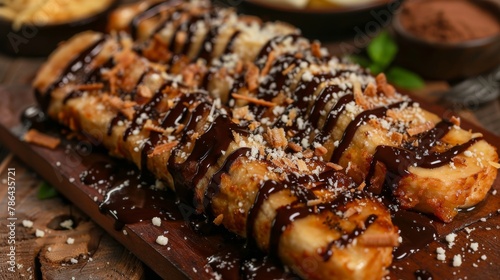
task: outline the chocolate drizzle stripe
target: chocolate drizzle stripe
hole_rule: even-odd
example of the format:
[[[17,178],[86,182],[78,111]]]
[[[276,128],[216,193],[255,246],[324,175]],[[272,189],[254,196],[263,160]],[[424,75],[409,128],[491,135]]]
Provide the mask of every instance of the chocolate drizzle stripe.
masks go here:
[[[197,57],[202,59],[206,61],[207,63],[210,62],[210,58],[212,57],[212,53],[214,48],[216,38],[219,33],[219,26],[211,26],[210,30],[206,34],[200,49],[197,55]]]
[[[248,135],[248,130],[244,127],[239,126],[231,121],[227,115],[220,115],[211,123],[206,131],[195,141],[193,149],[187,158],[181,163],[177,163],[175,159],[175,155],[177,151],[188,138],[181,142],[174,151],[169,159],[168,170],[172,174],[176,188],[176,192],[182,193],[181,198],[189,200],[195,197],[193,191],[197,186],[200,180],[217,161],[227,149],[230,143],[234,140],[233,131],[242,135]],[[202,201],[197,202],[202,204]],[[197,207],[200,205],[194,205]]]
[[[277,214],[272,225],[270,241],[270,253],[278,254],[278,245],[281,234],[289,224],[296,220],[307,217],[309,215],[320,212],[326,209],[333,209],[339,205],[351,200],[341,194],[334,202],[322,204],[315,206],[306,206],[308,201],[312,201],[318,198],[313,191],[325,188],[325,184],[332,182],[337,182],[346,186],[349,184],[343,180],[339,172],[333,169],[329,169],[316,176],[315,174],[298,176],[291,173],[284,182],[280,182],[269,180],[262,183],[247,216],[246,233],[247,239],[253,236],[256,219],[258,214],[264,203],[272,195],[286,189],[290,190],[290,192],[297,200],[290,204],[282,207],[277,210]],[[309,183],[314,185],[310,188],[306,187]]]
[[[363,234],[368,228],[371,225],[375,222],[378,217],[374,214],[370,214],[365,220],[363,228],[357,226],[349,233],[343,233],[339,239],[333,241],[328,244],[325,250],[322,254],[323,260],[326,262],[332,257],[333,253],[333,248],[343,248],[352,243],[355,239]]]
[[[64,104],[66,104],[69,100],[83,96],[83,91],[78,90],[74,90],[70,92],[70,93],[65,96],[62,102]]]
[[[223,53],[222,55],[228,54],[233,52],[234,44],[235,41],[241,33],[242,32],[238,30],[234,32],[228,41],[228,43],[227,43]]]
[[[483,138],[475,138],[463,144],[455,146],[444,152],[433,152],[428,155],[423,155],[424,151],[413,151],[402,148],[382,145],[377,147],[371,163],[369,172],[366,178],[366,182],[370,182],[375,174],[375,167],[377,162],[383,163],[387,170],[391,176],[392,180],[389,184],[393,187],[397,185],[402,176],[409,174],[409,167],[412,166],[426,168],[436,168],[450,163],[454,157],[464,152],[471,146]]]
[[[366,196],[362,193],[349,193],[344,194],[344,193],[339,194],[336,199],[331,202],[324,203],[312,206],[300,205],[298,207],[296,202],[286,206],[277,209],[277,214],[272,224],[270,241],[269,242],[270,246],[269,250],[271,254],[278,255],[279,251],[279,244],[281,236],[291,223],[297,220],[305,218],[311,215],[315,215],[320,214],[325,211],[335,211],[339,207],[353,201],[362,199]]]
[[[270,72],[263,83],[259,85],[257,93],[257,98],[268,101],[270,101],[277,96],[284,86],[289,86],[292,80],[289,75],[295,71],[302,62],[309,64],[307,60],[297,58],[290,54],[286,54],[277,58],[274,62],[271,68]],[[268,107],[260,106],[256,106],[255,104],[251,104],[250,108],[256,117],[261,117]],[[296,65],[293,69],[286,74],[284,74],[284,70],[292,65]]]
[[[275,218],[273,221],[271,228],[271,232],[269,244],[269,253],[279,257],[279,245],[281,237],[283,233],[288,227],[292,223],[297,220],[305,218],[312,214],[314,214],[322,211],[325,208],[316,207],[300,206],[296,206],[292,204],[277,209]]]
[[[182,54],[187,55],[192,44],[192,37],[196,31],[198,21],[205,19],[201,16],[193,16],[187,23],[186,37],[186,41],[181,51]]]
[[[133,90],[129,93],[131,101],[135,99],[137,94],[138,86],[144,82],[145,78],[148,74],[149,73],[149,69],[146,69],[139,77],[137,81]],[[122,99],[124,96],[125,95],[122,95]]]
[[[294,105],[300,110],[303,115],[308,106],[309,102],[308,97],[313,96],[317,89],[319,85],[329,78],[333,78],[333,76],[329,74],[320,74],[314,76],[312,80],[308,82],[306,81],[301,81],[297,87],[293,96],[294,100]]]
[[[330,86],[326,86],[318,96],[315,101],[311,110],[309,118],[310,123],[315,127],[319,126],[317,125],[318,122],[322,112],[327,104],[332,98],[335,93],[341,90],[340,89],[337,85],[328,85]]]
[[[287,79],[287,75],[282,73],[286,68],[292,65],[298,66],[302,62],[310,63],[306,60],[297,58],[290,54],[286,54],[277,58],[273,64],[271,68],[270,73],[266,80],[259,88],[257,96],[261,99],[269,101],[276,97],[279,92],[285,85],[291,81],[291,79]]]
[[[213,174],[207,187],[204,194],[204,201],[203,205],[205,210],[210,215],[212,210],[211,206],[214,196],[218,194],[220,190],[222,175],[228,173],[231,167],[236,160],[241,157],[250,154],[251,149],[246,147],[244,148],[240,148],[234,151],[227,157],[222,165],[218,171]]]
[[[295,41],[299,38],[299,34],[290,34],[286,35],[281,35],[271,38],[261,49],[255,60],[260,69],[265,65],[257,63],[263,58],[268,56],[270,52],[274,49],[275,45],[280,43],[284,41],[288,38],[292,38],[292,42],[297,42]]]
[[[316,140],[320,143],[324,143],[330,136],[330,134],[337,124],[339,118],[342,113],[345,109],[346,105],[354,100],[353,94],[348,94],[341,97],[330,111],[326,118],[325,124],[323,126],[319,134],[317,135]]]
[[[175,31],[173,33],[168,46],[169,51],[176,54],[173,56],[179,56],[179,53],[175,53],[176,44],[176,40],[180,32],[186,32],[188,28],[189,25],[189,21],[182,21],[177,27]],[[172,61],[168,64],[173,65]],[[176,60],[171,60],[174,61]]]
[[[409,168],[412,166],[426,168],[436,168],[450,163],[454,157],[466,151],[471,146],[482,139],[481,137],[472,139],[462,144],[453,147],[443,152],[432,151],[431,148],[443,137],[444,137],[453,126],[451,122],[443,120],[432,129],[416,136],[419,142],[419,146],[406,145],[406,148],[388,146],[382,145],[377,147],[373,156],[369,171],[366,177],[366,182],[370,183],[375,174],[376,163],[379,162],[383,164],[392,178],[389,184],[392,188],[396,186],[401,178],[409,173]]]
[[[122,122],[126,120],[126,117],[120,112],[111,120],[107,130],[107,134],[109,137],[112,133],[113,128],[121,121],[123,121]]]
[[[249,211],[247,218],[246,231],[246,238],[252,238],[254,230],[255,222],[257,215],[261,208],[263,204],[269,197],[271,195],[284,189],[284,185],[278,182],[269,180],[263,183],[260,187],[253,204]]]
[[[463,144],[453,147],[445,152],[437,153],[433,153],[429,155],[424,157],[423,163],[418,164],[419,167],[428,168],[434,168],[442,166],[450,163],[453,158],[459,154],[463,153],[470,147],[479,141],[484,139],[482,137],[474,138]]]
[[[418,146],[416,147],[408,143],[405,147],[411,150],[419,149],[423,148],[427,148],[429,149],[435,145],[437,141],[444,137],[451,129],[454,124],[447,120],[443,120],[438,123],[430,130],[417,135],[415,136],[418,140]]]
[[[161,101],[164,97],[163,90],[169,85],[169,81],[160,87],[151,99],[138,110],[136,111],[132,120],[126,130],[123,136],[123,141],[126,141],[129,136],[138,128],[142,128],[146,120],[142,120],[143,115],[146,115],[150,119],[156,114],[158,113],[155,108]]]
[[[194,93],[189,95],[182,95],[180,99],[177,102],[175,106],[171,108],[160,123],[159,126],[165,129],[168,127],[176,127],[180,124],[185,117],[188,112],[188,105],[195,101],[195,97]],[[162,133],[155,131],[150,132],[149,140],[144,145],[142,152],[141,158],[145,161],[150,152],[159,144],[162,139]]]
[[[97,40],[92,44],[85,49],[77,56],[67,64],[66,68],[62,71],[58,78],[43,92],[36,91],[36,97],[38,102],[45,112],[48,108],[51,97],[51,92],[57,87],[67,83],[71,80],[76,79],[77,74],[80,73],[86,77],[82,77],[81,80],[87,80],[86,76],[90,74],[86,66],[92,61],[95,56],[97,56],[102,48],[103,44],[106,40],[106,37],[103,36]]]
[[[138,28],[141,22],[157,15],[162,11],[172,7],[181,3],[183,1],[171,0],[169,1],[161,1],[152,5],[148,8],[142,12],[134,16],[130,22],[129,29],[131,35],[133,39],[137,39],[137,34]],[[158,31],[160,30],[155,30]]]
[[[234,93],[236,93],[242,88],[246,85],[245,79],[245,75],[238,75],[234,80],[231,88],[228,95],[228,100],[224,103],[229,104],[230,104],[230,101],[234,99],[232,95]]]
[[[329,162],[338,163],[343,153],[349,146],[352,141],[357,130],[360,126],[372,116],[380,118],[384,116],[389,109],[400,107],[400,106],[406,102],[397,102],[399,103],[392,104],[386,107],[382,107],[371,110],[364,111],[357,115],[353,121],[348,125],[340,141],[338,147],[334,151]]]

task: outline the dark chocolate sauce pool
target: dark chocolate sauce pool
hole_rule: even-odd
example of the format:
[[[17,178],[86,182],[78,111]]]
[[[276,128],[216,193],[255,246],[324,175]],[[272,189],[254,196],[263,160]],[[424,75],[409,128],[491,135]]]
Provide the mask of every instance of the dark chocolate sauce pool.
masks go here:
[[[400,245],[394,249],[393,255],[395,259],[402,259],[424,248],[438,237],[437,232],[433,223],[435,222],[430,218],[422,214],[401,209],[392,214],[392,222],[399,228],[402,241]]]
[[[80,175],[80,179],[84,184],[97,189],[103,196],[103,200],[99,203],[99,208],[102,213],[110,215],[116,220],[115,228],[119,229],[125,225],[150,220],[154,217],[159,217],[165,220],[181,220],[181,216],[176,203],[174,194],[166,190],[160,190],[153,188],[155,181],[145,181],[138,170],[134,166],[127,164],[118,164],[111,161],[97,161],[90,165],[89,168]]]
[[[414,271],[414,274],[417,280],[432,280],[434,279],[431,273],[425,270],[419,270],[421,269]]]
[[[241,250],[222,251],[209,257],[208,262],[213,271],[222,276],[222,279],[237,279],[248,280],[252,279],[256,280],[283,279],[289,280],[296,279],[302,279],[288,270],[284,269],[280,262],[271,257],[260,252],[255,249],[250,249],[246,248],[241,245]]]
[[[36,130],[42,131],[46,130],[49,123],[49,120],[44,112],[38,106],[34,105],[35,106],[30,106],[25,109],[21,115],[21,123],[22,123],[24,127],[29,128],[38,129]]]

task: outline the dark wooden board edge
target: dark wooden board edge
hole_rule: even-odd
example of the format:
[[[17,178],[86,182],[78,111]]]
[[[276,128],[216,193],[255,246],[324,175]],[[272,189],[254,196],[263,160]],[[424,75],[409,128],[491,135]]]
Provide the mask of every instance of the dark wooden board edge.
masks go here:
[[[127,225],[122,229],[127,231],[127,236],[121,231],[114,229],[114,218],[100,213],[97,203],[93,201],[89,193],[85,192],[82,187],[75,187],[75,183],[70,183],[69,176],[61,172],[49,158],[44,158],[43,156],[51,153],[39,150],[44,148],[35,147],[21,141],[2,126],[0,126],[0,141],[20,159],[59,191],[63,195],[89,216],[100,226],[106,230],[109,234],[149,266],[159,275],[163,277],[173,277],[173,279],[184,279],[188,277],[179,268],[175,263],[167,262],[161,265],[157,265],[159,259],[168,259],[162,249],[153,247],[154,241],[140,233],[148,231],[153,232],[158,230],[152,226],[140,225],[136,224],[132,225]],[[145,250],[146,247],[152,247],[154,250]],[[173,242],[173,238],[170,238],[170,242]]]
[[[115,220],[111,217],[100,213],[97,203],[92,198],[99,194],[76,180],[70,183],[70,179],[85,169],[81,166],[65,168],[65,163],[58,167],[56,163],[64,153],[63,149],[51,150],[23,142],[19,137],[22,127],[19,121],[19,116],[23,109],[34,103],[29,87],[20,87],[13,89],[0,89],[0,95],[9,95],[10,102],[0,105],[0,111],[5,112],[8,117],[0,121],[0,141],[23,161],[54,186],[65,196],[92,218],[114,238],[137,256],[163,278],[174,279],[206,279],[211,278],[210,269],[206,267],[206,258],[220,249],[219,245],[225,241],[219,236],[201,236],[193,232],[184,221],[162,223],[162,227],[155,227],[149,222],[125,225],[126,234],[113,228]],[[483,211],[476,211],[465,215],[460,215],[452,223],[437,225],[438,231],[443,235],[477,222],[486,215]],[[483,133],[486,140],[498,147],[500,140],[497,136],[465,120],[462,127]],[[169,246],[160,246],[155,243],[156,236],[168,230]],[[423,108],[428,109],[438,114],[449,114],[440,107],[431,106],[415,98],[421,103]],[[487,202],[482,205],[499,206],[500,196],[490,196]],[[398,278],[412,274],[407,272],[401,274],[392,272],[391,275]],[[497,176],[494,185],[495,189],[500,190],[500,176]],[[419,262],[408,259],[394,263]],[[499,213],[495,210],[487,213],[494,215]]]
[[[115,220],[110,216],[102,214],[99,210],[98,204],[93,200],[94,196],[100,196],[96,191],[82,184],[79,179],[71,174],[78,174],[85,169],[71,162],[79,160],[74,157],[65,157],[63,147],[52,150],[23,142],[19,137],[23,128],[19,121],[20,112],[30,105],[35,104],[29,87],[16,87],[14,91],[10,91],[0,88],[0,96],[5,97],[9,94],[6,102],[0,103],[0,110],[5,116],[0,123],[0,142],[43,178],[52,185],[63,195],[89,216],[112,236],[156,272],[161,278],[176,279],[207,279],[211,276],[204,271],[193,271],[192,267],[202,267],[206,262],[205,258],[201,259],[199,254],[200,250],[187,250],[188,241],[190,246],[199,246],[202,237],[198,236],[185,225],[184,221],[165,223],[160,227],[153,226],[151,222],[147,222],[125,225],[122,231],[114,228]],[[160,246],[155,243],[156,236],[168,231],[169,246]],[[212,240],[211,244],[217,244],[219,240]],[[70,178],[76,178],[74,182],[70,182]],[[62,164],[57,167],[58,160]],[[186,241],[186,234],[190,235]],[[123,231],[127,232],[126,236]]]

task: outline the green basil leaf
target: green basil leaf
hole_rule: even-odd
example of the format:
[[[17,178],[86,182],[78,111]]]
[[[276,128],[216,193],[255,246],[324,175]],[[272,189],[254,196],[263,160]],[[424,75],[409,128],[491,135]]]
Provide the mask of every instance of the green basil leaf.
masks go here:
[[[352,55],[347,58],[351,61],[351,62],[356,63],[360,65],[365,68],[367,68],[371,65],[371,61],[367,58],[364,56],[356,55]]]
[[[384,67],[378,64],[374,63],[370,65],[369,64],[368,69],[370,69],[370,71],[372,75],[376,75],[384,71]]]
[[[388,66],[392,62],[396,55],[398,51],[398,47],[390,35],[387,31],[383,31],[371,41],[367,48],[367,52],[372,61],[378,64],[384,68]]]
[[[37,194],[37,198],[41,200],[52,198],[58,195],[58,193],[56,189],[51,185],[44,181],[39,185],[38,193]]]
[[[407,89],[415,89],[422,88],[425,84],[422,78],[413,72],[400,67],[391,67],[386,74],[388,81],[399,87]]]

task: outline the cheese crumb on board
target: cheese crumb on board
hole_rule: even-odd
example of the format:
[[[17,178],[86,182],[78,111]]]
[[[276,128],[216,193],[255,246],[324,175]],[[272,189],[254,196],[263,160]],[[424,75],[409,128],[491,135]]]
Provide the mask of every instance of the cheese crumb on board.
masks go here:
[[[45,233],[43,230],[37,229],[36,229],[35,234],[36,237],[42,237],[46,234]]]
[[[160,245],[164,246],[168,244],[168,238],[162,235],[159,235],[156,240],[156,243]]]
[[[23,219],[22,224],[25,228],[31,228],[33,226],[33,222],[29,220],[24,220]]]
[[[154,217],[152,220],[152,224],[156,226],[161,226],[161,219],[158,217]]]
[[[448,243],[448,247],[451,248],[452,248],[455,243],[456,242],[454,242],[457,235],[458,234],[452,233],[449,234],[445,237],[447,238],[445,238]]]
[[[437,256],[436,255],[437,260],[444,261],[446,260],[446,257],[445,252],[446,252],[442,247],[438,247],[436,250]]]
[[[462,260],[461,255],[458,254],[454,256],[453,259],[453,266],[456,267],[460,267],[462,264]]]
[[[474,251],[477,251],[479,246],[477,242],[472,243],[470,244],[470,248]]]

